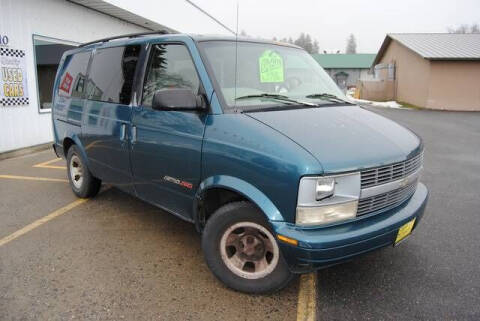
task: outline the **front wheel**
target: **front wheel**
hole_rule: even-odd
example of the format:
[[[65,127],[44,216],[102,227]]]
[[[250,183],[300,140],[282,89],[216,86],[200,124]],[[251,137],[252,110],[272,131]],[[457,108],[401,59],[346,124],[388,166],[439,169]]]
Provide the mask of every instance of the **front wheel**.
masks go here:
[[[85,198],[92,197],[96,195],[100,189],[101,185],[101,181],[92,175],[87,166],[76,145],[72,145],[68,151],[67,156],[67,168],[70,185],[73,191],[78,197]]]
[[[260,210],[250,202],[233,202],[225,205],[218,209],[207,222],[202,235],[202,246],[207,264],[216,277],[228,286],[238,291],[250,293],[267,293],[280,290],[287,285],[293,276],[283,258],[273,233]]]

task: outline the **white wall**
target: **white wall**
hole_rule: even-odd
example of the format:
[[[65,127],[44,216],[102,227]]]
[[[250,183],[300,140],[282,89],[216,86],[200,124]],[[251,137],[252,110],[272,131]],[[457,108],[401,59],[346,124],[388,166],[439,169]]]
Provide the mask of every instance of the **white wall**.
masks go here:
[[[7,35],[9,39],[8,48],[24,50],[26,54],[27,83],[30,104],[28,106],[0,107],[0,153],[25,147],[46,143],[53,140],[51,120],[51,112],[39,113],[32,34],[38,35],[81,43],[114,35],[144,31],[145,29],[108,16],[63,0],[0,0],[0,35]]]

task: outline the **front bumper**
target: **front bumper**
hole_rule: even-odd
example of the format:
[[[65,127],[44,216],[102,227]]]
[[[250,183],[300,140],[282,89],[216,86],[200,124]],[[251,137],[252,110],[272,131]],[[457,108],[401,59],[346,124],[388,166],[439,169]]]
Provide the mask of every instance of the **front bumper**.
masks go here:
[[[417,218],[413,230],[414,230],[422,218],[428,197],[428,189],[420,182],[413,196],[407,201],[398,207],[375,215],[363,217],[350,222],[329,226],[312,228],[300,227],[293,224],[282,222],[271,222],[276,233],[298,240],[298,246],[290,245],[279,241],[282,253],[292,272],[297,273],[303,273],[337,264],[351,259],[356,256],[387,246],[393,245],[399,228],[412,219]]]

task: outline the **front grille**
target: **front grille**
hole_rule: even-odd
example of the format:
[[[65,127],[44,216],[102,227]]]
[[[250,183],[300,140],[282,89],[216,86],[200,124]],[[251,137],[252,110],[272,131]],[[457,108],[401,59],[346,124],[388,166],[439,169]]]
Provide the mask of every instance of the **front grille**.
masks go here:
[[[400,179],[407,176],[415,171],[422,166],[423,162],[423,151],[411,158],[401,162],[395,163],[389,165],[361,171],[361,188],[365,188],[383,184],[396,180]]]
[[[413,182],[405,186],[385,193],[362,199],[360,199],[358,205],[357,216],[361,216],[381,209],[391,208],[403,202],[413,195],[416,189],[417,184],[419,180],[414,180]]]

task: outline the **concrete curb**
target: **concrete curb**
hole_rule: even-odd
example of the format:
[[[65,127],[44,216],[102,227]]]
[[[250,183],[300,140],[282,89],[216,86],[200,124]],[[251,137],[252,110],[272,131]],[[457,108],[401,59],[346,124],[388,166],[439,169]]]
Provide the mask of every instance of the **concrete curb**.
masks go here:
[[[52,152],[54,151],[53,150],[52,146],[53,142],[49,142],[49,143],[42,144],[23,148],[18,149],[1,153],[0,154],[0,160],[2,160],[16,157],[40,151],[46,150],[50,148],[52,148]]]

